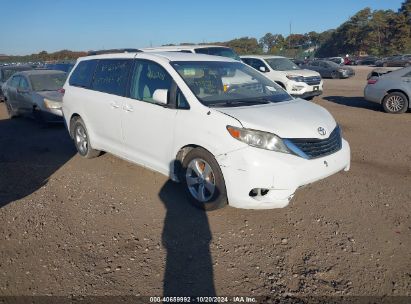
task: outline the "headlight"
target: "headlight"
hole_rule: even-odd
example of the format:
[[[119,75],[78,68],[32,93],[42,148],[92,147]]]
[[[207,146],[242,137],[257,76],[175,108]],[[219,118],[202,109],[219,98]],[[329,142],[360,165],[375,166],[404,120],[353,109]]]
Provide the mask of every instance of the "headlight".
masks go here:
[[[285,145],[281,138],[271,133],[260,131],[235,127],[231,126],[227,126],[228,131],[232,137],[249,145],[258,148],[279,152],[286,153],[291,153],[289,149]]]
[[[44,100],[44,104],[46,108],[51,109],[61,109],[62,107],[62,103],[57,101],[50,100],[46,98]]]
[[[348,71],[344,69],[338,69],[338,72],[343,73],[347,73]]]
[[[298,82],[304,82],[304,77],[299,75],[287,75],[286,77],[291,80]]]

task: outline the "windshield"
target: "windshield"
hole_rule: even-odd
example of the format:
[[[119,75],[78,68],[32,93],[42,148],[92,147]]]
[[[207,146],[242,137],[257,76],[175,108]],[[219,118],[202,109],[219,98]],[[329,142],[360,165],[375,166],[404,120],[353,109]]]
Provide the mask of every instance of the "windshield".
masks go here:
[[[244,64],[239,62],[212,62],[207,61],[189,62],[171,62],[172,65],[184,80],[199,100],[206,106],[243,106],[274,102],[280,102],[292,100],[292,97],[278,85],[265,77],[258,72]]]
[[[66,79],[67,75],[66,73],[56,73],[54,74],[46,74],[30,75],[30,80],[34,91],[55,91],[63,87],[64,83]]]
[[[236,60],[241,61],[240,57],[235,53],[232,49],[223,47],[208,47],[206,48],[199,48],[195,49],[195,52],[201,54],[206,54],[210,55],[226,57],[231,58]]]
[[[269,64],[271,68],[275,70],[282,71],[296,70],[300,69],[295,63],[290,60],[286,58],[266,58],[265,61]]]

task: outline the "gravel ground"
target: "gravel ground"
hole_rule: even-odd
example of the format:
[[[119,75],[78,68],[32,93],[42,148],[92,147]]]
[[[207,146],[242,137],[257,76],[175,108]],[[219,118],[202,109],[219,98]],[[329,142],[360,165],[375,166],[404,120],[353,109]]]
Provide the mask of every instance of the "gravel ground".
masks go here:
[[[63,125],[43,128],[28,118],[7,120],[4,103],[0,105],[0,295],[158,295],[179,293],[183,295],[305,296],[332,295],[378,296],[411,295],[411,142],[410,138],[411,114],[391,115],[381,112],[379,106],[365,101],[361,96],[369,67],[355,67],[356,77],[344,80],[325,80],[325,93],[313,101],[328,109],[342,126],[344,134],[352,148],[352,163],[350,172],[340,173],[301,189],[287,208],[259,211],[237,209],[229,207],[207,214],[190,206],[180,187],[161,175],[119,159],[109,154],[90,160],[79,158]]]

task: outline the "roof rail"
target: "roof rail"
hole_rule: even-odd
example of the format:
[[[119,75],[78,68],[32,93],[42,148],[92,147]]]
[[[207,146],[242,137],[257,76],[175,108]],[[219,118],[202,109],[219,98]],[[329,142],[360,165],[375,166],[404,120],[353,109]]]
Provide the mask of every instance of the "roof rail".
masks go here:
[[[141,50],[132,48],[125,48],[123,49],[110,49],[106,50],[90,51],[87,54],[87,56],[98,55],[104,54],[119,53],[129,53],[142,52]]]

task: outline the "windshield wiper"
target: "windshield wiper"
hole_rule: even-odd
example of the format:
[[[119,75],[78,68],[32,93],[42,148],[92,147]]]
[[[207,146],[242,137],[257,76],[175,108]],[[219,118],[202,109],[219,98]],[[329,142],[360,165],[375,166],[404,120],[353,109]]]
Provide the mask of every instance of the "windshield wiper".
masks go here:
[[[209,104],[208,105],[208,106],[213,107],[224,107],[229,106],[227,107],[233,106],[233,107],[237,106],[246,105],[248,106],[262,104],[267,104],[271,102],[267,99],[257,98],[255,99],[249,100],[251,99],[238,100],[226,101],[216,102]]]

